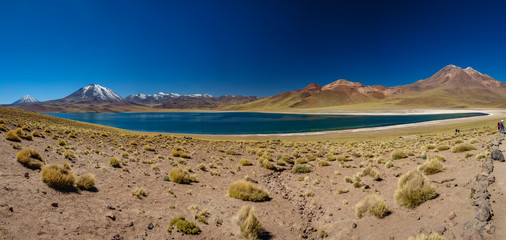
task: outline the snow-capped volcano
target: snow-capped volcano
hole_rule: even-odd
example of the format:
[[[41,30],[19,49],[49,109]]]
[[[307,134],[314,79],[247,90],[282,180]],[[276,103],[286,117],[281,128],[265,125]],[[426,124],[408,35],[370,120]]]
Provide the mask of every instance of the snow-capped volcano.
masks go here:
[[[31,103],[39,102],[38,100],[29,95],[25,95],[18,100],[12,103],[13,104]]]
[[[209,98],[213,97],[212,95],[208,94],[197,94],[183,95],[176,93],[166,93],[161,92],[152,95],[148,94],[144,94],[140,93],[134,95],[130,95],[125,98],[125,100],[137,103],[147,104],[160,103],[169,100],[180,98]]]
[[[62,99],[66,100],[85,101],[110,102],[121,102],[125,100],[109,88],[103,87],[97,84],[91,84],[82,88],[68,96]]]

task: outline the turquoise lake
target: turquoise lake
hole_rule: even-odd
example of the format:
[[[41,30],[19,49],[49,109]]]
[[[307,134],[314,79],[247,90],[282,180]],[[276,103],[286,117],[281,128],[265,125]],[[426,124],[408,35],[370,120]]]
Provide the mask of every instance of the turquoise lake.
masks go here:
[[[362,116],[350,115],[283,114],[271,113],[231,112],[157,112],[155,113],[52,113],[48,115],[74,120],[92,123],[136,131],[195,134],[260,134],[309,132],[385,126],[439,120],[488,115],[483,113],[462,113],[419,115],[386,115],[376,116],[366,115]]]

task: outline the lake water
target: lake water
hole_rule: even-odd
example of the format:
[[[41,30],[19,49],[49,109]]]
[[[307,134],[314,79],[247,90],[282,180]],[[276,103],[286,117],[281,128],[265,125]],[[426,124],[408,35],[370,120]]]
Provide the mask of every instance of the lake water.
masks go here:
[[[261,113],[239,112],[157,112],[155,113],[52,113],[48,115],[69,119],[137,131],[173,133],[200,134],[258,134],[310,132],[384,126],[466,117],[488,115],[481,113],[464,113],[417,115],[389,115],[373,116],[339,115],[291,114]]]

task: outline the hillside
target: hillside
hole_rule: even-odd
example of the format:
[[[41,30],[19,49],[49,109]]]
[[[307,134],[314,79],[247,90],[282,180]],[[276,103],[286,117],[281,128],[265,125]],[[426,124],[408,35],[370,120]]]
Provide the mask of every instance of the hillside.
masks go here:
[[[342,79],[333,82],[322,87],[314,83],[300,90],[283,93],[246,104],[228,108],[235,110],[241,110],[274,111],[278,110],[289,111],[295,111],[326,108],[347,110],[348,109],[385,109],[408,108],[457,108],[480,107],[506,107],[506,83],[498,81],[469,67],[465,69],[452,65],[448,65],[429,78],[406,85],[401,86],[389,87],[379,85],[367,86],[357,82],[352,82]]]

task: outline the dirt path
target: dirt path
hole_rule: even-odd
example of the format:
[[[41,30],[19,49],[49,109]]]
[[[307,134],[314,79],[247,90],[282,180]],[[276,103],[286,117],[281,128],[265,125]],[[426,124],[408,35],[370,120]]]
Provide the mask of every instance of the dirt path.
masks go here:
[[[506,163],[504,162],[494,161],[494,169],[493,173],[496,178],[496,182],[491,186],[491,193],[492,207],[494,214],[493,218],[495,223],[496,228],[495,233],[493,239],[506,239]],[[506,155],[506,144],[502,144],[499,149]]]

